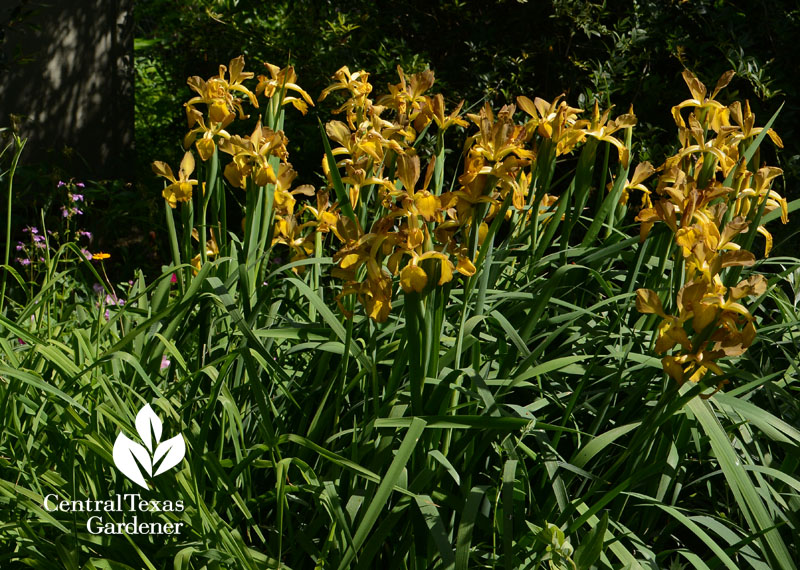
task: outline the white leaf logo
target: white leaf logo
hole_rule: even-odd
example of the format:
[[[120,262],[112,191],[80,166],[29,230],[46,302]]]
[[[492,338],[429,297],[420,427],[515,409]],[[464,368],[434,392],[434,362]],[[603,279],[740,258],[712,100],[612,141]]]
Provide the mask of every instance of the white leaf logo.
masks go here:
[[[155,414],[148,403],[138,413],[135,420],[135,425],[139,435],[148,450],[152,453],[153,449],[152,445],[153,441],[153,434],[155,437],[157,443],[160,439],[162,431],[162,424],[160,420]]]
[[[118,469],[122,473],[132,481],[148,490],[146,482],[139,468],[139,464],[144,468],[148,476],[151,475],[152,470],[150,456],[147,450],[141,445],[133,441],[120,432],[115,442],[113,450],[113,460]]]
[[[140,438],[144,445],[135,442],[122,433],[118,435],[113,448],[113,460],[120,472],[132,481],[146,489],[148,488],[143,472],[149,477],[157,476],[176,466],[183,459],[186,450],[184,438],[179,434],[161,443],[162,423],[148,403],[138,413],[135,420],[135,425]]]
[[[153,465],[155,466],[163,456],[163,459],[153,475],[156,476],[170,469],[178,464],[183,458],[185,454],[185,443],[183,438],[180,434],[159,444],[155,451],[153,459]]]

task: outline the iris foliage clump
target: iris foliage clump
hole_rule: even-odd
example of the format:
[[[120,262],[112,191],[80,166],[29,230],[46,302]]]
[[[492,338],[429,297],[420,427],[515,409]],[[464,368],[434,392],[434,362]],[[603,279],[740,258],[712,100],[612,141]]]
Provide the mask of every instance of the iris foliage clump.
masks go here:
[[[800,260],[773,256],[770,223],[797,208],[778,191],[781,169],[761,163],[762,144],[784,145],[769,120],[760,128],[747,102],[723,102],[726,73],[711,93],[690,71],[683,74],[691,97],[665,110],[677,127],[677,150],[657,164],[633,160],[636,113],[522,95],[501,108],[453,101],[436,91],[434,72],[398,73],[398,82],[375,94],[367,72],[341,67],[316,100],[302,88],[293,68],[267,64],[257,77],[239,56],[210,78],[190,77],[184,155],[178,167],[156,160],[172,260],[159,276],[116,287],[72,244],[62,245],[38,287],[4,296],[0,344],[0,503],[7,514],[0,528],[3,567],[130,568],[770,568],[793,569],[800,554],[797,385]],[[182,535],[132,537],[90,534],[80,513],[49,512],[41,505],[49,493],[71,501],[129,492],[186,505],[185,510],[156,513],[157,521],[183,523]],[[135,433],[136,412],[147,404],[186,441],[186,459],[139,491],[113,467],[111,451],[118,432]],[[335,100],[334,118],[319,127],[323,147],[318,184],[296,185],[283,114],[327,105]],[[5,272],[23,285],[26,279],[7,264]],[[125,513],[106,513],[109,522],[121,523]],[[58,263],[66,250],[77,252],[70,263]]]

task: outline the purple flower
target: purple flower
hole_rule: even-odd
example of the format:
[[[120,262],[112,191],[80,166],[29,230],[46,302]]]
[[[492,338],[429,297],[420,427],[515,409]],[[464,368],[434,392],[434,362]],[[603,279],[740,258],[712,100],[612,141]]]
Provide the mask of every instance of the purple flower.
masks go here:
[[[27,266],[31,264],[31,260],[27,258],[16,258],[16,261],[20,264],[24,266]]]
[[[45,237],[42,235],[34,235],[33,237],[33,241],[37,243],[43,242],[45,241]]]
[[[85,188],[85,185],[86,184],[78,182],[80,183],[76,183],[75,186],[79,188]]]
[[[59,181],[57,187],[63,187],[67,185],[65,182],[61,181]]]
[[[103,286],[99,283],[95,283],[92,287],[93,291],[97,294],[101,294],[104,290]]]
[[[70,194],[70,198],[72,202],[80,202],[84,201],[84,195],[82,194]]]
[[[125,303],[125,301],[109,294],[106,294],[105,299],[105,304],[113,306],[123,306]]]
[[[92,238],[92,233],[88,231],[82,230],[78,230],[78,232],[77,233],[79,237],[85,237],[89,239],[90,241]]]
[[[171,362],[167,357],[166,355],[162,355],[161,363],[160,366],[161,370],[163,370],[169,367],[171,363]]]
[[[87,260],[92,260],[93,256],[92,255],[89,251],[85,249],[81,249],[81,252]]]
[[[62,217],[66,218],[70,218],[75,215],[79,215],[83,214],[83,211],[76,207],[67,208],[63,206],[61,208],[62,213]]]
[[[16,244],[16,249],[17,251],[21,251],[25,249],[25,245],[21,242],[18,242],[17,246]]]
[[[28,226],[22,230],[25,234],[26,233],[38,234],[39,232],[37,227],[32,227]]]
[[[113,306],[123,306],[125,303],[125,301],[108,294],[107,293],[104,300],[104,304],[108,307]],[[110,312],[109,308],[106,308],[104,312],[104,316],[106,320],[110,320]],[[100,301],[95,305],[100,307]]]

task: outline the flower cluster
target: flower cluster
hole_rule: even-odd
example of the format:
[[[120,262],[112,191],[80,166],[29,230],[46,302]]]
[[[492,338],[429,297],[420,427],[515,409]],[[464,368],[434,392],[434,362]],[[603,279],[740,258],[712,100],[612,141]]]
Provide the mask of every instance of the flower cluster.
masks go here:
[[[67,204],[61,207],[62,217],[70,220],[74,216],[83,214],[83,210],[80,209],[79,205],[84,202],[84,195],[76,192],[73,190],[86,188],[83,183],[66,183],[62,181],[59,181],[58,186],[59,188],[64,187],[68,189],[67,200]]]
[[[251,135],[246,137],[231,134],[228,129],[236,118],[245,119],[244,104],[249,103],[253,108],[259,109],[258,94],[263,94],[271,103],[277,92],[282,105],[290,102],[304,114],[312,103],[311,97],[296,84],[296,74],[291,66],[283,69],[266,63],[269,76],[260,75],[254,92],[243,83],[253,78],[255,73],[244,71],[245,61],[242,55],[230,61],[229,67],[220,64],[218,75],[205,80],[194,75],[186,82],[197,95],[185,103],[189,131],[184,139],[184,147],[187,151],[182,161],[177,178],[166,162],[155,161],[152,168],[156,174],[167,179],[170,183],[162,192],[170,207],[176,208],[177,202],[188,202],[198,181],[189,178],[195,168],[195,161],[189,149],[193,144],[202,161],[208,161],[217,149],[231,155],[233,160],[224,168],[225,178],[235,187],[246,189],[249,179],[258,186],[277,183],[281,175],[270,161],[273,156],[280,161],[284,170],[288,170],[287,138],[282,131],[263,127],[260,120]],[[288,91],[296,92],[300,97],[286,96]],[[290,180],[284,175],[284,188]]]
[[[85,199],[82,190],[86,186],[82,183],[70,181],[69,182],[59,181],[57,187],[65,192],[64,203],[60,208],[62,224],[60,230],[56,231],[49,230],[45,231],[33,226],[27,226],[22,231],[28,238],[24,241],[18,241],[16,246],[17,256],[14,260],[20,265],[27,268],[31,276],[46,263],[48,248],[54,251],[58,249],[58,245],[69,242],[75,243],[80,249],[84,257],[90,260],[98,254],[92,254],[88,249],[88,244],[92,239],[91,232],[76,226],[78,217],[82,215]]]
[[[395,290],[422,295],[453,280],[456,275],[472,276],[492,222],[500,216],[521,222],[542,216],[545,225],[560,197],[530,191],[536,177],[537,162],[541,157],[550,164],[591,138],[615,145],[620,161],[627,166],[630,150],[615,134],[636,124],[632,111],[611,120],[609,111],[601,112],[597,104],[588,118],[558,97],[552,102],[524,97],[495,111],[487,102],[474,113],[462,114],[463,102],[449,106],[442,95],[431,93],[435,76],[430,70],[408,75],[398,66],[399,82],[388,86],[388,92],[373,99],[369,73],[342,67],[333,76],[333,83],[322,91],[319,102],[334,94],[344,95],[334,113],[345,115],[324,125],[334,160],[323,156],[322,169],[328,184],[318,190],[308,185],[292,188],[297,175],[288,160],[287,137],[281,129],[280,108],[289,102],[304,114],[313,101],[298,84],[294,70],[266,64],[267,74],[258,76],[255,88],[246,86],[255,73],[244,71],[244,59],[240,55],[207,81],[194,76],[187,81],[196,95],[185,104],[190,131],[184,140],[186,152],[177,175],[163,162],[154,162],[153,170],[169,182],[162,192],[169,207],[191,200],[195,186],[205,187],[192,177],[195,167],[194,151],[205,162],[221,152],[232,157],[221,172],[231,188],[266,191],[263,203],[248,199],[248,209],[258,203],[269,204],[268,216],[274,216],[269,232],[244,224],[246,234],[251,231],[270,238],[267,246],[287,248],[290,263],[313,256],[323,242],[334,248],[332,275],[343,282],[338,302],[345,296],[356,295],[369,317],[379,323],[388,319]],[[444,185],[445,135],[453,127],[471,129],[463,151],[463,168],[450,188]],[[267,109],[248,136],[233,133],[235,119],[246,118],[246,106]],[[203,259],[218,256],[220,234],[213,228],[205,250],[191,261],[197,271]],[[206,171],[216,171],[216,161]],[[630,187],[642,186],[636,179]],[[302,263],[293,270],[303,272]]]
[[[191,201],[198,180],[191,178],[196,166],[192,146],[203,161],[208,161],[218,150],[231,156],[231,160],[224,168],[224,176],[230,185],[243,190],[270,185],[274,188],[274,200],[277,214],[292,216],[295,202],[294,196],[299,193],[313,194],[313,190],[306,186],[291,191],[291,184],[297,175],[288,161],[287,138],[282,130],[264,126],[260,117],[251,135],[243,136],[230,133],[232,123],[237,119],[246,119],[245,104],[259,110],[259,94],[267,98],[268,108],[291,104],[304,114],[313,102],[310,96],[296,84],[297,78],[292,66],[282,68],[266,63],[267,75],[259,75],[254,90],[244,84],[256,74],[244,71],[245,62],[242,55],[230,61],[229,66],[220,65],[218,75],[205,80],[196,76],[189,78],[187,82],[196,95],[185,103],[189,131],[184,139],[185,153],[176,176],[169,165],[161,161],[155,161],[152,166],[155,173],[169,181],[162,194],[170,208],[176,208],[178,203]],[[206,254],[209,259],[214,257],[220,252],[213,232],[206,244]],[[198,271],[202,255],[197,255],[191,262]],[[280,240],[291,243],[293,239],[284,232]],[[196,230],[192,234],[195,239],[199,239]]]
[[[44,251],[47,247],[47,238],[41,234],[37,227],[27,226],[22,231],[28,236],[29,240],[27,243],[20,241],[17,243],[16,248],[18,255],[14,260],[19,264],[26,267],[36,263],[45,263]]]
[[[328,222],[321,231],[331,230],[342,245],[333,256],[336,266],[332,274],[344,281],[342,295],[356,294],[370,318],[379,323],[387,319],[391,308],[393,276],[398,276],[402,292],[423,294],[452,280],[456,273],[469,277],[476,272],[475,262],[493,219],[502,211],[509,218],[513,211],[525,212],[527,219],[542,205],[552,206],[558,199],[544,194],[534,211],[530,189],[535,161],[540,152],[557,156],[569,153],[589,137],[610,142],[620,149],[620,159],[627,162],[628,152],[624,144],[612,136],[615,131],[635,124],[632,113],[611,121],[595,107],[591,120],[580,120],[581,109],[571,107],[559,98],[550,103],[539,98],[518,97],[517,104],[530,117],[520,124],[514,120],[516,105],[507,105],[495,112],[487,102],[476,114],[461,115],[463,101],[447,112],[442,94],[427,94],[434,83],[434,73],[429,70],[408,77],[398,67],[399,81],[374,103],[369,96],[372,90],[366,71],[352,72],[345,66],[334,75],[335,82],[323,91],[320,100],[335,91],[345,91],[350,97],[333,112],[344,113],[346,121],[332,121],[326,124],[326,134],[339,146],[333,150],[343,183],[348,185],[349,207],[357,210],[363,202],[377,206],[380,214],[368,228],[362,228],[357,216],[344,216],[334,207],[335,224]],[[436,162],[443,159],[444,133],[452,126],[478,129],[466,140],[464,168],[452,190],[444,190]],[[415,142],[431,129],[436,141],[437,153],[427,159],[427,168],[422,176],[423,161]],[[323,159],[323,167],[331,187],[335,184],[327,161]]]
[[[650,202],[649,195],[636,220],[641,222],[642,240],[656,223],[665,223],[674,235],[683,265],[683,282],[675,300],[676,315],[668,314],[655,291],[644,289],[637,290],[637,307],[640,312],[657,314],[662,319],[655,349],[660,354],[674,351],[662,358],[662,365],[668,375],[680,383],[687,380],[698,382],[710,373],[718,377],[725,374],[716,361],[723,357],[743,354],[754,340],[756,332],[752,316],[742,302],[747,297],[760,295],[766,291],[766,282],[762,275],[753,275],[732,286],[726,285],[727,269],[754,265],[755,256],[737,243],[737,237],[749,231],[756,213],[780,209],[782,221],[787,222],[787,202],[770,186],[782,170],[767,166],[752,171],[744,159],[745,149],[763,129],[754,128],[754,118],[747,103],[725,106],[714,99],[732,78],[733,72],[724,74],[709,98],[704,85],[689,71],[683,75],[693,97],[672,108],[682,147],[660,167],[655,200]],[[755,230],[766,238],[765,255],[769,254],[773,239],[762,224]],[[782,146],[780,138],[771,130],[767,133],[776,145]],[[642,169],[643,174],[653,173],[654,169],[648,165]],[[692,109],[685,119],[682,110]],[[641,186],[642,176],[636,183]]]

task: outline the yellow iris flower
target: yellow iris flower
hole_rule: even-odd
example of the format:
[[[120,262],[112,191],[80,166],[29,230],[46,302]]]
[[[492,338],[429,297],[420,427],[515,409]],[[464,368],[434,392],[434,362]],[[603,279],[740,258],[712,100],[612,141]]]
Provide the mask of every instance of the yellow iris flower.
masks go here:
[[[300,87],[297,83],[297,76],[292,65],[282,69],[272,64],[264,63],[270,73],[269,77],[259,74],[256,89],[257,94],[263,94],[268,98],[273,97],[276,92],[280,92],[281,90],[292,91],[300,95],[301,98],[290,96],[284,96],[282,100],[283,105],[290,103],[304,115],[305,115],[308,109],[308,105],[314,106],[313,101],[309,94]]]
[[[623,167],[627,168],[629,160],[629,150],[623,142],[613,136],[614,133],[621,129],[635,126],[637,120],[631,109],[629,113],[621,115],[613,120],[609,120],[610,109],[607,109],[601,116],[599,112],[599,106],[597,101],[595,101],[591,120],[576,121],[574,129],[582,131],[585,136],[590,136],[599,140],[607,142],[613,145],[617,149],[620,162]]]
[[[347,66],[343,66],[333,76],[335,82],[323,89],[317,101],[323,101],[331,93],[338,90],[347,90],[351,96],[344,104],[334,110],[334,113],[346,112],[347,122],[351,129],[355,130],[355,123],[365,119],[371,111],[379,115],[382,108],[372,105],[372,101],[367,97],[372,90],[372,86],[368,80],[369,74],[363,70],[351,73]]]
[[[220,150],[233,156],[233,160],[225,168],[223,174],[232,185],[239,188],[246,189],[246,179],[252,174],[254,182],[258,187],[277,182],[276,174],[269,163],[270,157],[275,156],[284,161],[289,156],[286,147],[288,140],[282,132],[262,127],[260,120],[249,137],[242,137],[235,135],[224,141],[220,146]]]
[[[718,93],[729,84],[735,73],[731,70],[723,74],[718,81],[710,97],[706,97],[707,88],[690,70],[684,70],[682,76],[690,91],[692,98],[685,100],[672,108],[672,114],[678,128],[687,126],[681,115],[681,110],[685,108],[697,108],[704,123],[711,126],[715,132],[720,132],[722,127],[728,124],[729,109],[714,99]]]
[[[165,178],[172,183],[162,190],[162,194],[171,208],[175,208],[178,202],[186,202],[190,201],[192,197],[193,187],[198,184],[198,180],[188,179],[195,167],[195,161],[191,152],[187,151],[181,161],[178,178],[175,177],[172,170],[169,165],[162,161],[155,161],[152,166],[153,171],[158,175]]]

